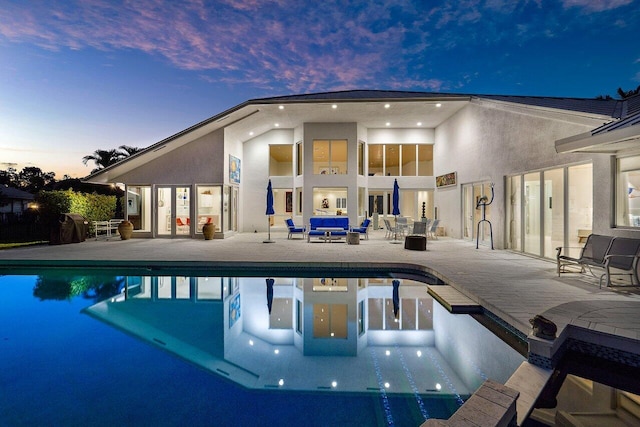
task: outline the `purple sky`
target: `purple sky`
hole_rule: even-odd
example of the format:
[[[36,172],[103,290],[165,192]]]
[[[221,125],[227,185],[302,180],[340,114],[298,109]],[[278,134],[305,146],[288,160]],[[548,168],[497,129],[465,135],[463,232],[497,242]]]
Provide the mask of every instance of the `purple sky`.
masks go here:
[[[425,1],[357,0],[349,1],[221,0],[166,1],[154,0],[126,1],[77,0],[51,1],[0,0],[0,168],[34,166],[57,175],[86,176],[95,165],[83,166],[81,158],[97,149],[109,149],[124,145],[145,147],[248,99],[281,95],[351,89],[380,89],[576,97],[615,96],[618,87],[628,90],[640,86],[640,0],[541,0],[519,1],[497,0]]]

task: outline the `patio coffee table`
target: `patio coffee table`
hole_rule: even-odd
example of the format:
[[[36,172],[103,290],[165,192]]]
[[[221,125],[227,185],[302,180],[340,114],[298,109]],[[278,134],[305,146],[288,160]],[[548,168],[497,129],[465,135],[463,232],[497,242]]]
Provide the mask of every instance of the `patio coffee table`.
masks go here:
[[[332,232],[341,231],[346,231],[344,228],[340,227],[317,227],[316,230],[320,231],[324,231],[324,242],[326,243],[328,238],[330,243],[332,242],[331,239],[331,234]]]

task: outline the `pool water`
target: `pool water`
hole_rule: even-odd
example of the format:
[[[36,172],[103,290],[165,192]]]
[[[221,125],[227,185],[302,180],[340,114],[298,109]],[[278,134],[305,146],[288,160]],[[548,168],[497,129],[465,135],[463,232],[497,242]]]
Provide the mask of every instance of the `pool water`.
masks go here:
[[[448,418],[486,378],[504,382],[524,359],[469,316],[450,314],[430,298],[423,283],[389,277],[362,278],[326,277],[216,277],[172,275],[89,276],[77,271],[59,270],[39,274],[0,276],[0,407],[0,425],[106,425],[307,425],[374,426],[381,425],[418,426],[428,418]]]

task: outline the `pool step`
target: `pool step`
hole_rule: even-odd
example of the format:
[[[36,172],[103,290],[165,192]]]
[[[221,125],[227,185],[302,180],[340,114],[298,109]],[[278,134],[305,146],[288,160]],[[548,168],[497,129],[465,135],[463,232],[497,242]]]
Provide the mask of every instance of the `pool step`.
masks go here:
[[[480,313],[483,310],[481,306],[449,285],[438,285],[436,286],[428,286],[428,293],[451,313],[458,314]]]

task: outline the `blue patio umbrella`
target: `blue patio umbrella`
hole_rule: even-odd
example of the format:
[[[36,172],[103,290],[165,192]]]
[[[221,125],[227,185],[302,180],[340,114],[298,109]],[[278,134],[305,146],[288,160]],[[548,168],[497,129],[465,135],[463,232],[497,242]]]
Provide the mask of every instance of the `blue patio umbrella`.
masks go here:
[[[267,305],[269,314],[271,314],[272,308],[274,290],[273,288],[275,280],[272,278],[267,278],[266,281],[266,285]]]
[[[400,215],[399,202],[399,186],[396,178],[394,181],[393,196],[392,195],[393,208],[392,213],[394,216],[395,221],[394,240],[392,243],[399,243],[397,240],[397,229],[398,225],[397,220],[397,216]]]
[[[268,217],[268,239],[263,241],[265,243],[273,243],[270,237],[270,216],[276,214],[273,207],[273,203],[274,199],[272,187],[271,180],[269,180],[267,188],[266,203],[266,213],[265,213]]]

